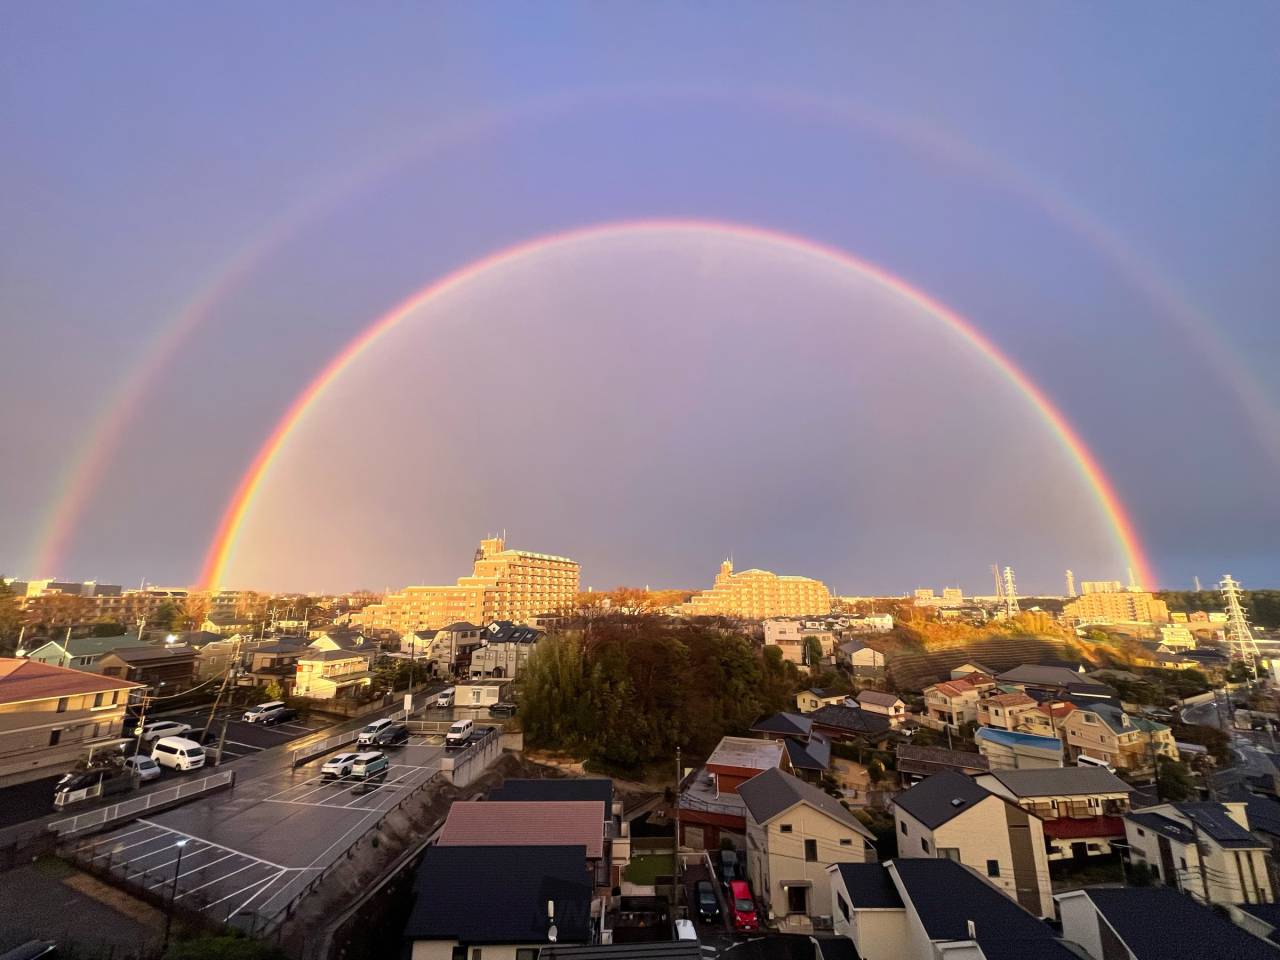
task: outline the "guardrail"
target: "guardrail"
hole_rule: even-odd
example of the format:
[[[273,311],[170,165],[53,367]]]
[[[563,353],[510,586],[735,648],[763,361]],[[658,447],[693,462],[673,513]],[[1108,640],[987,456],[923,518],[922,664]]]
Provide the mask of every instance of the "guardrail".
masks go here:
[[[171,787],[149,792],[141,796],[112,805],[51,822],[45,828],[63,838],[88,830],[139,816],[153,809],[193,798],[203,794],[233,786],[235,781],[235,770],[217,773],[199,780],[181,783]]]
[[[354,728],[304,745],[291,751],[291,766],[296,767],[308,761],[338,748],[354,743],[358,738],[360,728]],[[424,709],[438,699],[438,693],[423,695],[421,704],[415,699],[414,712]],[[396,721],[406,721],[411,714],[402,708],[389,714],[387,718]]]

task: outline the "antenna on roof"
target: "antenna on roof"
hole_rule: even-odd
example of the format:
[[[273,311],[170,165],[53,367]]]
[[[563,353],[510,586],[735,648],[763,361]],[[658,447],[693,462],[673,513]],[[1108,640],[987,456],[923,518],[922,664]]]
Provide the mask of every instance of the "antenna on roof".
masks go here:
[[[966,920],[967,935],[969,939],[976,940],[976,924],[972,919]]]

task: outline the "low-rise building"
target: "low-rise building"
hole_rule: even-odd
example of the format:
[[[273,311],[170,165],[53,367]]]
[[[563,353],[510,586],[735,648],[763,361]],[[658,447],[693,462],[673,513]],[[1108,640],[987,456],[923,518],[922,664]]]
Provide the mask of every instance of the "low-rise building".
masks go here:
[[[829,926],[830,897],[828,866],[841,862],[861,863],[876,860],[873,834],[838,801],[818,788],[774,767],[743,783],[738,790],[746,806],[747,870],[753,889],[770,915],[788,932],[811,932],[815,926]]]
[[[104,655],[120,647],[135,647],[141,644],[136,632],[104,637],[74,637],[69,639],[48,640],[19,655],[23,658],[51,665],[101,674],[102,670],[100,662]]]
[[[620,873],[630,859],[630,836],[629,823],[623,819],[623,802],[614,796],[613,780],[606,778],[549,778],[529,779],[509,778],[489,794],[488,800],[530,803],[589,802],[596,804],[600,810],[603,829],[603,858],[611,864],[614,876],[610,885],[617,885]]]
[[[910,717],[905,702],[895,694],[868,689],[864,689],[859,692],[856,698],[857,706],[865,712],[885,716],[894,728],[899,726]]]
[[[1072,760],[1084,755],[1103,761],[1118,769],[1133,773],[1149,772],[1154,768],[1157,757],[1161,755],[1177,761],[1179,755],[1175,740],[1168,726],[1141,716],[1127,714],[1116,704],[1103,702],[1084,704],[1077,702],[1076,707],[1063,721],[1069,755]]]
[[[168,694],[179,692],[193,685],[196,675],[197,655],[195,649],[182,645],[146,644],[132,647],[118,647],[103,655],[98,663],[103,676],[120,678],[151,687],[156,691]]]
[[[979,753],[901,743],[896,749],[897,769],[901,785],[904,789],[932,775],[943,772],[954,772],[970,776],[990,770],[990,761]]]
[[[455,688],[455,708],[485,709],[498,703],[508,701],[513,682],[503,679],[492,678],[488,679],[475,679],[459,683]]]
[[[925,713],[920,722],[935,729],[944,729],[948,727],[955,731],[968,722],[978,723],[978,705],[981,695],[995,688],[995,681],[981,674],[971,674],[963,677],[930,685],[923,690]]]
[[[545,636],[544,632],[533,627],[517,625],[509,621],[494,621],[488,625],[482,635],[482,644],[472,651],[469,667],[470,675],[474,678],[513,678],[517,677],[536,648],[537,643]]]
[[[361,690],[370,686],[372,681],[368,660],[363,652],[340,649],[318,650],[312,649],[297,658],[294,685],[294,692],[297,696],[324,699],[346,698],[356,696]]]
[[[886,716],[856,707],[840,705],[826,705],[808,715],[816,730],[834,741],[857,741],[868,744],[881,745],[886,741],[892,728],[891,720]]]
[[[1056,895],[1065,938],[1079,945],[1091,960],[1207,960],[1214,957],[1236,960],[1274,960],[1280,954],[1272,943],[1239,927],[1191,899],[1165,887],[1098,888],[1092,887]]]
[[[93,750],[113,746],[122,740],[122,727],[131,690],[140,686],[134,682],[22,659],[0,658],[0,786],[37,778],[86,758]]]
[[[977,722],[980,726],[1006,730],[1015,730],[1020,727],[1021,719],[1025,714],[1036,710],[1038,703],[1034,698],[1024,692],[1010,692],[1008,693],[996,693],[980,698],[978,705]]]
[[[818,641],[823,656],[830,656],[835,649],[836,639],[835,633],[824,624],[809,623],[803,618],[775,618],[764,621],[763,625],[765,646],[777,646],[785,660],[798,665],[806,664],[805,650],[806,640],[811,637]]]
[[[1178,889],[1205,903],[1271,903],[1275,899],[1266,863],[1271,847],[1250,833],[1245,802],[1225,802],[1165,803],[1131,812],[1125,818],[1126,839],[1133,863],[1147,865],[1161,883]]]
[[[275,641],[256,645],[245,651],[246,671],[236,679],[240,685],[262,687],[279,684],[287,695],[292,692],[299,671],[298,662],[309,652],[307,648],[298,645],[280,641]]]
[[[1049,860],[1077,858],[1111,853],[1111,842],[1125,838],[1124,816],[1130,811],[1133,788],[1105,769],[1094,767],[1067,767],[1058,769],[999,770],[975,778],[978,784],[991,792],[1011,800],[1041,820],[1047,843]]]
[[[847,698],[846,694],[835,692],[821,688],[811,688],[798,692],[796,696],[796,706],[801,712],[806,714],[811,713],[826,705],[843,705]]]
[[[992,793],[968,777],[955,773],[940,773],[895,796],[892,801],[900,858],[949,858],[981,872],[1006,895],[1037,916],[1054,916],[1042,821],[1006,798]]]
[[[1059,739],[1017,731],[1011,731],[981,726],[975,733],[974,738],[980,753],[987,759],[991,770],[1019,770],[1063,767],[1064,744]]]
[[[1067,700],[1058,700],[1050,699],[1040,701],[1033,710],[1020,715],[1017,729],[1021,732],[1058,739],[1065,735],[1063,723],[1067,715],[1075,709],[1075,704]]]
[[[742,835],[746,828],[746,809],[738,790],[739,786],[764,771],[773,768],[789,769],[790,763],[783,737],[767,739],[753,739],[725,736],[702,767],[683,779],[678,799],[681,845],[697,848],[718,849],[725,832]]]
[[[1114,689],[1088,675],[1083,668],[1052,664],[1024,664],[997,675],[996,679],[1003,685],[1013,685],[1025,691],[1036,691],[1049,694],[1071,695],[1075,697],[1108,698],[1114,697],[1116,693]]]
[[[434,845],[428,846],[419,865],[414,890],[415,901],[403,934],[412,960],[536,960],[540,948],[553,941],[558,944],[590,944],[593,898],[584,845]],[[460,804],[456,806],[482,806],[486,804]]]
[[[886,661],[884,654],[874,649],[857,639],[850,639],[839,644],[835,655],[837,664],[847,668],[856,680],[880,683],[885,679]]]

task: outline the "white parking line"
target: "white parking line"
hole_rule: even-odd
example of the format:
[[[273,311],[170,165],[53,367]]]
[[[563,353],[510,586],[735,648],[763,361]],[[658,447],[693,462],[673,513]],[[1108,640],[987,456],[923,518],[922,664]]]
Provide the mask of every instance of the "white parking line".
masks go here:
[[[178,879],[208,869],[216,864],[228,859],[235,855],[227,853],[217,859],[193,868],[178,875]],[[217,848],[207,848],[189,856],[184,856],[184,861],[201,853],[207,852]],[[170,880],[163,880],[158,883],[151,886],[150,889],[155,889],[173,881]]]
[[[114,842],[143,831],[155,829],[149,826],[143,826],[126,832],[126,833],[108,836],[95,841],[91,846],[97,846],[101,844]]]
[[[145,839],[120,847],[113,847],[104,854],[98,854],[92,859],[95,860],[104,857],[109,857],[115,854],[123,853],[126,850],[149,843],[163,838],[164,834],[160,833],[155,835],[150,836]]]
[[[221,898],[206,905],[203,909],[207,911],[221,903],[239,896],[247,891],[261,886],[270,883],[282,875],[284,871],[282,870],[241,887]]]
[[[229,744],[255,751],[260,751],[267,748],[257,745],[245,743],[228,739],[224,744]]]
[[[189,890],[184,891],[174,898],[175,901],[211,885],[236,875],[257,865],[256,863],[249,863],[242,867],[229,873],[222,875]]]
[[[232,910],[226,915],[225,922],[229,922],[234,916],[243,910],[255,899],[271,886],[284,873],[279,873],[269,879],[267,885],[261,887],[237,907]]]
[[[214,848],[206,846],[198,850],[194,850],[189,853],[184,850],[182,859],[189,859],[197,856]],[[146,868],[148,873],[154,870],[159,870],[172,864],[176,864],[179,859],[176,855],[174,858],[166,862]],[[174,847],[163,847],[156,853],[172,852],[178,848]],[[137,862],[154,854],[148,854],[143,857],[136,858],[129,862]]]
[[[280,870],[291,869],[282,865],[260,858],[255,857],[233,848],[226,847],[203,838],[182,832],[172,828],[156,824],[150,824],[164,830],[182,836],[187,837],[192,840],[207,844],[241,856]],[[139,821],[150,823],[150,821]]]
[[[270,799],[262,802],[266,802],[317,807],[361,810],[376,811],[380,808],[358,807],[354,807],[347,804],[333,804],[321,802],[312,802],[292,800],[280,800]]]

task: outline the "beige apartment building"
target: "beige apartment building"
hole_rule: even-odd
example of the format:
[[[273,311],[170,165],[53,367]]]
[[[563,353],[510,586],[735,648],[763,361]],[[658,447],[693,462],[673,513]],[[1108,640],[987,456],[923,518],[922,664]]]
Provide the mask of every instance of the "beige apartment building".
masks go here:
[[[1160,754],[1176,761],[1180,755],[1171,730],[1168,726],[1140,716],[1127,714],[1113,704],[1099,703],[1087,707],[1079,706],[1068,714],[1059,729],[1066,732],[1066,743],[1069,754],[1074,759],[1084,755],[1132,774],[1152,771]]]
[[[1087,593],[1069,602],[1064,606],[1063,617],[1069,621],[1105,623],[1168,623],[1170,618],[1167,604],[1147,592],[1108,592]]]
[[[482,540],[476,552],[472,576],[459,578],[454,586],[413,586],[386,597],[381,603],[371,604],[352,617],[352,621],[366,630],[389,631],[402,635],[422,630],[438,629],[460,621],[483,625],[500,620],[521,623],[571,607],[579,590],[580,564],[568,558],[508,549],[501,537]]]
[[[831,595],[826,585],[820,581],[805,577],[779,575],[766,570],[750,569],[735,574],[731,560],[724,560],[711,589],[695,594],[690,601],[678,608],[680,613],[689,616],[727,616],[761,620],[829,613],[831,609]]]

